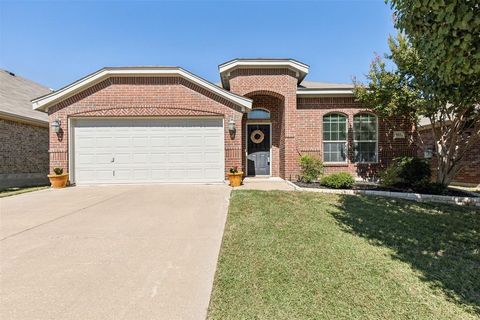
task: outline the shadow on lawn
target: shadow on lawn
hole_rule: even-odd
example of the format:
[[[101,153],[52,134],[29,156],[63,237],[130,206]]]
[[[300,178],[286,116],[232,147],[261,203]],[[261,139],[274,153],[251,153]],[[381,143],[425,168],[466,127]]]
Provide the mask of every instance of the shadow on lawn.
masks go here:
[[[433,287],[442,289],[452,299],[466,305],[476,314],[480,314],[480,210],[466,207],[444,206],[370,197],[364,197],[342,196],[339,211],[332,212],[333,216],[342,224],[347,231],[366,238],[375,244],[393,249],[395,253],[394,257],[408,263],[415,269],[422,273],[422,280],[427,281]]]

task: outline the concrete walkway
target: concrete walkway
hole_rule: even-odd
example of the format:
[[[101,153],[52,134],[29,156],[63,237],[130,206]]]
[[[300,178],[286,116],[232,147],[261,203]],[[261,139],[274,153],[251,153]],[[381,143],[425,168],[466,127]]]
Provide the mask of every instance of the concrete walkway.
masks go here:
[[[263,178],[263,177],[248,177],[244,179],[243,184],[239,187],[233,188],[236,190],[246,189],[251,190],[262,190],[267,191],[272,190],[293,191],[296,189],[293,187],[284,180],[280,178],[272,177]]]
[[[61,190],[46,190],[0,199],[0,247],[1,253],[0,318],[4,320],[11,319],[205,319],[227,211],[230,188],[224,185],[153,185],[140,186],[73,187]]]

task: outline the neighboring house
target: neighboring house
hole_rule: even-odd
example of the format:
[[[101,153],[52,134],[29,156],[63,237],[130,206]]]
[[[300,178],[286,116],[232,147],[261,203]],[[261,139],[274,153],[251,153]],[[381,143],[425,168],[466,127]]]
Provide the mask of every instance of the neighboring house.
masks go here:
[[[462,186],[480,188],[480,140],[472,148],[469,152],[465,154],[462,164],[463,167],[455,176],[451,184]],[[437,161],[435,153],[435,148],[431,123],[427,118],[421,118],[419,125],[419,132],[426,152],[423,152],[423,156],[430,161],[433,174],[436,172]]]
[[[238,166],[249,176],[272,176],[295,180],[299,173],[299,157],[303,154],[313,154],[323,159],[327,172],[348,171],[363,179],[372,178],[396,156],[416,154],[411,123],[400,118],[381,120],[354,100],[351,84],[337,84],[303,81],[309,70],[307,65],[292,59],[234,59],[219,66],[221,88],[179,67],[126,67],[104,68],[56,91],[32,100],[33,108],[48,112],[50,125],[58,126],[58,132],[50,131],[50,167],[62,167],[70,172],[71,183],[77,183],[214,182],[223,181],[228,168]]]
[[[48,132],[48,115],[32,109],[30,100],[37,96],[51,92],[48,88],[8,71],[0,69],[0,184],[0,188],[36,185],[48,183],[48,165],[49,161],[48,150],[49,137]]]

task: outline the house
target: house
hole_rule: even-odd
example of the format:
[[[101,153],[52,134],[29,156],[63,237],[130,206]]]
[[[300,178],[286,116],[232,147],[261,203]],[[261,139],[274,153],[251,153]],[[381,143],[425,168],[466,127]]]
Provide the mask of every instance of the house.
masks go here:
[[[19,76],[9,71],[0,69],[0,189],[11,187],[30,186],[49,183],[47,177],[49,160],[48,151],[49,136],[48,131],[48,116],[44,113],[32,109],[30,100],[40,95],[52,92],[49,88]]]
[[[480,141],[474,144],[468,153],[466,153],[462,161],[462,167],[458,173],[455,176],[452,182],[452,185],[480,188]],[[433,138],[432,126],[430,122],[427,118],[422,118],[420,121],[418,131],[421,137],[425,150],[421,155],[430,162],[433,175],[435,175],[437,164],[437,158],[435,154],[435,142]]]
[[[104,68],[58,90],[32,100],[33,109],[48,112],[50,127],[50,169],[61,166],[70,173],[70,181],[77,184],[171,182],[224,182],[226,172],[232,167],[242,168],[248,176],[271,176],[295,180],[299,173],[299,157],[303,154],[311,154],[322,158],[327,172],[348,171],[363,179],[372,178],[396,156],[416,154],[411,123],[401,118],[383,120],[355,101],[351,85],[304,81],[310,66],[293,59],[235,59],[219,65],[221,87],[205,80],[179,67],[114,67]]]

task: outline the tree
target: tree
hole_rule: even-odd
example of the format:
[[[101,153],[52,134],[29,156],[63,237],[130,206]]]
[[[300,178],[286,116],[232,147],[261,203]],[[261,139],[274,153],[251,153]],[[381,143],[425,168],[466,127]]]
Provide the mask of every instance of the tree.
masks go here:
[[[475,80],[468,82],[468,77],[464,78],[465,83],[447,84],[440,74],[432,72],[431,58],[424,55],[414,47],[408,37],[400,34],[395,38],[390,37],[388,41],[390,52],[385,58],[392,61],[395,66],[392,70],[387,70],[385,61],[377,56],[371,65],[367,76],[368,84],[364,85],[355,81],[355,94],[357,99],[374,110],[381,116],[387,117],[394,116],[408,116],[418,127],[418,122],[421,117],[425,117],[430,120],[437,158],[437,171],[436,182],[447,186],[462,167],[462,160],[475,143],[480,142],[480,121],[479,92],[468,92],[477,85]]]
[[[424,87],[442,99],[448,100],[456,105],[467,104],[478,101],[480,94],[480,0],[475,0],[387,0],[394,11],[395,25],[399,30],[407,35],[410,42],[420,56],[426,58],[423,62],[424,72],[435,76],[435,82],[431,83],[432,87]]]

